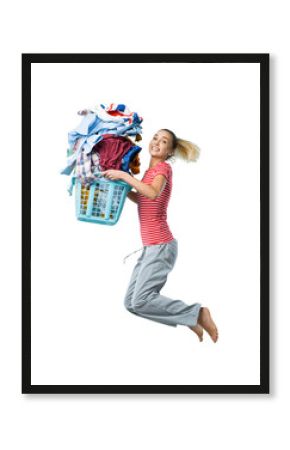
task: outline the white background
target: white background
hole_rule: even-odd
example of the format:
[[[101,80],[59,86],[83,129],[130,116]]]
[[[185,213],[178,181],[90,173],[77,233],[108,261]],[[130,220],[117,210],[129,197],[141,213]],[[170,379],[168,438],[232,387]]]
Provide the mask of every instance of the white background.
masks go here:
[[[9,449],[19,448],[28,449],[85,449],[125,447],[129,449],[165,446],[170,449],[191,445],[206,448],[243,449],[247,446],[271,449],[276,445],[278,437],[286,446],[289,440],[287,431],[289,388],[288,344],[289,290],[289,222],[288,209],[289,175],[288,122],[289,76],[288,19],[285,2],[243,2],[239,3],[206,1],[201,4],[181,2],[174,6],[156,3],[153,10],[146,6],[138,11],[135,2],[127,2],[125,12],[123,3],[113,2],[110,15],[106,6],[95,6],[95,2],[70,3],[69,9],[58,2],[51,2],[47,5],[30,1],[6,6],[1,28],[2,50],[1,90],[2,148],[3,161],[1,183],[2,191],[12,194],[3,197],[1,245],[1,324],[0,331],[2,347],[1,376],[1,404],[2,420],[1,447]],[[235,53],[256,52],[271,53],[271,213],[270,217],[271,233],[271,395],[21,395],[21,195],[21,52],[150,52]],[[219,345],[205,343],[197,345],[192,335],[181,328],[171,329],[132,317],[124,309],[122,318],[131,328],[134,337],[142,326],[147,335],[159,334],[156,343],[165,355],[170,342],[172,351],[190,348],[193,360],[200,355],[213,361],[210,372],[219,372]],[[197,273],[194,296],[204,295],[220,324],[223,319],[216,296],[208,295],[208,287],[200,277],[205,275],[205,261],[197,259],[193,271]],[[204,179],[206,154],[205,150],[200,161],[189,169],[192,179],[189,187],[199,189]],[[185,260],[181,254],[168,285],[168,292],[173,293],[173,289],[187,288],[185,284],[176,283],[178,271],[184,277]],[[196,140],[204,150],[210,147],[200,136],[201,124],[188,136],[189,128],[175,132]],[[184,224],[174,219],[175,214],[170,213],[171,226],[179,238],[181,252],[186,252],[187,244],[181,243],[185,232],[176,229]],[[64,181],[59,181],[58,193],[67,205],[66,221],[72,210],[69,198],[65,196]],[[135,247],[132,233],[120,253],[121,257]],[[248,157],[252,142],[245,141],[240,164]],[[209,239],[209,234],[203,231],[193,243],[205,249],[205,242],[199,243],[199,239]],[[127,204],[117,232],[134,205]],[[201,198],[199,190],[194,198],[194,210],[198,209]],[[121,310],[120,301],[116,299],[111,305],[113,311]],[[244,337],[253,332],[246,322],[242,331]],[[226,133],[221,133],[220,142],[227,143]],[[235,320],[229,339],[235,339]],[[75,116],[67,117],[69,129]],[[197,220],[194,226],[201,226],[205,222]],[[57,113],[50,118],[57,124]],[[63,143],[59,150],[59,155],[63,154]],[[55,322],[49,331],[54,334]],[[240,139],[235,136],[235,148]],[[223,340],[227,329],[224,323]],[[184,165],[178,165],[184,174]],[[205,251],[213,257],[215,252]],[[118,363],[116,371],[121,371]],[[11,195],[14,200],[11,208]]]
[[[139,64],[33,64],[32,69],[32,384],[211,384],[259,384],[260,289],[260,155],[259,137],[260,79],[259,64],[240,63],[198,64]],[[171,328],[132,316],[123,308],[123,300],[133,267],[139,254],[131,257],[125,267],[122,261],[125,255],[141,246],[136,205],[127,200],[119,223],[113,227],[76,222],[73,201],[67,194],[68,177],[59,175],[60,168],[66,164],[67,132],[82,121],[76,112],[95,103],[110,103],[110,99],[127,105],[143,117],[143,132],[140,177],[149,164],[148,141],[161,126],[176,130],[176,135],[196,142],[201,148],[200,160],[194,164],[173,163],[174,185],[167,221],[179,243],[179,259],[162,292],[169,296],[182,299],[188,303],[200,302],[204,306],[209,306],[220,330],[220,341],[215,347],[207,335],[202,346],[187,327]],[[152,81],[149,93],[145,86],[150,77]],[[45,139],[49,129],[53,130],[51,139]],[[245,322],[252,332],[244,333]]]

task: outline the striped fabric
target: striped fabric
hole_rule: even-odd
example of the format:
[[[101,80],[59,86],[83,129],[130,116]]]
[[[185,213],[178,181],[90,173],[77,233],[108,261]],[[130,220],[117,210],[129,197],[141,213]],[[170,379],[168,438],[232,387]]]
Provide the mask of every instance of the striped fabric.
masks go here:
[[[152,200],[138,193],[137,192],[138,212],[140,227],[142,241],[144,246],[149,245],[160,244],[169,242],[174,239],[167,223],[167,210],[172,188],[172,168],[167,162],[159,162],[155,167],[151,168],[146,171],[141,181],[147,184],[151,184],[155,176],[161,174],[165,176],[167,180],[165,187],[162,192],[161,195],[154,200]]]

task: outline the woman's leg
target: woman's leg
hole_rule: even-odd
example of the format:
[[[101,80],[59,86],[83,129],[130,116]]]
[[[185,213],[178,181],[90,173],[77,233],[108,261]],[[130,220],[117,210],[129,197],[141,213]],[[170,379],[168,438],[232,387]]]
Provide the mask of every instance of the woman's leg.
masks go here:
[[[132,299],[136,283],[136,282],[140,268],[142,262],[144,257],[145,248],[143,248],[143,250],[140,256],[137,261],[132,273],[124,300],[124,305],[129,312],[134,312],[132,306]]]
[[[146,246],[140,266],[136,270],[135,276],[132,281],[130,294],[132,308],[134,313],[142,317],[172,326],[181,325],[193,326],[197,325],[198,318],[201,304],[197,303],[189,305],[180,300],[174,300],[165,296],[160,295],[160,291],[167,281],[167,276],[174,266],[177,256],[177,241],[175,240],[165,244]]]

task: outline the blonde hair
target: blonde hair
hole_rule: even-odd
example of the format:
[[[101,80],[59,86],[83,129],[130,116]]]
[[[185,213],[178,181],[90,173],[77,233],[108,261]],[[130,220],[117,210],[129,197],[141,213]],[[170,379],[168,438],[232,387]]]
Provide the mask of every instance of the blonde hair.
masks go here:
[[[183,139],[177,137],[174,132],[168,129],[163,129],[161,130],[167,131],[171,134],[172,138],[172,142],[173,152],[167,159],[174,159],[174,157],[176,157],[188,162],[196,162],[200,155],[200,148],[194,143],[190,141]]]

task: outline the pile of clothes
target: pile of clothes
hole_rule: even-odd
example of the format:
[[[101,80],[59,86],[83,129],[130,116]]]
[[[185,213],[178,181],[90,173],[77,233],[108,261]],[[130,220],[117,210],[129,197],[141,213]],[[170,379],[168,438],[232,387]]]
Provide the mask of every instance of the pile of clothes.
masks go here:
[[[78,178],[82,184],[88,185],[97,179],[99,172],[110,169],[122,170],[132,174],[136,174],[140,173],[140,163],[139,154],[142,148],[135,143],[141,140],[142,127],[141,124],[144,119],[135,112],[131,112],[127,106],[123,104],[116,104],[112,103],[108,105],[101,104],[92,110],[82,110],[77,113],[84,117],[78,127],[68,133],[68,139],[69,147],[67,151],[67,165],[61,172],[61,174],[72,175],[72,180],[69,192],[72,193],[72,189],[74,178]]]

